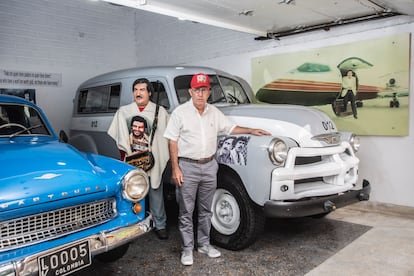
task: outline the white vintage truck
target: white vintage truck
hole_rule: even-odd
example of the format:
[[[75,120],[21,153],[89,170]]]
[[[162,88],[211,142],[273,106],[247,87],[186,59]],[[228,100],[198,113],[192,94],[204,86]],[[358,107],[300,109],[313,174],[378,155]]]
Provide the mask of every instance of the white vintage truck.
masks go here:
[[[351,133],[338,131],[333,121],[324,113],[313,108],[291,105],[253,104],[253,92],[245,80],[227,73],[209,67],[150,67],[129,69],[112,72],[94,77],[81,84],[74,100],[74,110],[70,132],[70,143],[82,150],[119,158],[119,153],[114,142],[106,133],[113,116],[118,108],[133,101],[132,94],[132,83],[138,78],[147,78],[156,85],[158,92],[152,94],[152,99],[155,103],[159,92],[159,104],[163,106],[170,112],[177,106],[190,99],[188,91],[190,80],[193,74],[202,72],[211,76],[212,92],[209,102],[215,104],[234,122],[243,126],[267,129],[273,136],[255,136],[237,135],[233,137],[219,137],[217,159],[219,163],[218,186],[214,199],[212,210],[212,242],[224,248],[232,250],[240,250],[252,244],[263,230],[266,217],[302,217],[307,216],[322,217],[338,208],[363,200],[369,200],[370,188],[369,181],[358,179],[358,169],[359,159],[354,155],[359,146],[357,137]],[[173,187],[170,183],[170,170],[168,166],[164,174],[164,187]]]

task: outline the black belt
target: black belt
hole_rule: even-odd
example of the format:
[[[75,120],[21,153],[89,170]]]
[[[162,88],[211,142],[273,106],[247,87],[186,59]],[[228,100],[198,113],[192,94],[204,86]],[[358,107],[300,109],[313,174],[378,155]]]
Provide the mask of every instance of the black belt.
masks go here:
[[[213,160],[215,156],[216,155],[212,155],[212,156],[206,158],[198,159],[199,160],[183,157],[179,157],[179,161],[180,160],[192,163],[203,164],[207,163]]]

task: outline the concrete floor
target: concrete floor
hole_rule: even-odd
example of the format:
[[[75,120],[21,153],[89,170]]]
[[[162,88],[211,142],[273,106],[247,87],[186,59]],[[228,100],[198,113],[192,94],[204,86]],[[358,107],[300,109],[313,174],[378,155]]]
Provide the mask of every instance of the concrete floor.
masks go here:
[[[371,226],[372,228],[331,257],[305,275],[307,276],[332,275],[338,276],[345,275],[414,275],[414,208],[382,204],[377,204],[370,202],[363,202],[335,211],[326,217],[330,219],[358,224]]]
[[[309,276],[320,275],[414,275],[414,208],[410,208],[369,202],[362,202],[335,211],[323,219],[302,218],[298,219],[270,219],[266,221],[265,231],[256,243],[246,249],[237,252],[221,249],[222,257],[215,259],[211,259],[196,252],[194,254],[194,266],[187,267],[180,265],[180,240],[175,213],[168,212],[170,235],[170,239],[166,241],[159,240],[151,233],[133,243],[125,256],[116,262],[107,264],[94,260],[93,265],[75,275],[81,276],[138,275],[305,275]]]

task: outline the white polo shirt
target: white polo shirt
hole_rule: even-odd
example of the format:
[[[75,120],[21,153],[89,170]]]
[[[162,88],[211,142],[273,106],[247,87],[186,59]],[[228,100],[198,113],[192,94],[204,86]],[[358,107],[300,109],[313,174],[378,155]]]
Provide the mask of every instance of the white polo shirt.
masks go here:
[[[217,147],[217,136],[219,135],[230,134],[236,124],[232,123],[224,114],[213,105],[207,104],[203,114],[200,115],[198,111],[193,104],[192,98],[190,100],[176,108],[171,115],[166,129],[163,136],[178,143],[178,156],[197,160],[210,157],[215,154]]]

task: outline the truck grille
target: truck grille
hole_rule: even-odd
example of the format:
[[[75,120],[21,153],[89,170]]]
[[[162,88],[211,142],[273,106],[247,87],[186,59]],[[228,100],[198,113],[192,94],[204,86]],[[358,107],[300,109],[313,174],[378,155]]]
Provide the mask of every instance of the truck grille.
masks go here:
[[[339,145],[319,148],[294,147],[289,150],[287,159],[285,166],[277,168],[272,172],[272,177],[271,200],[297,200],[305,198],[342,193],[353,188],[357,184],[359,159],[355,157],[353,152],[349,143],[343,142]]]
[[[115,201],[113,198],[100,201],[92,202],[84,204],[33,215],[6,221],[0,222],[0,252],[42,242],[75,232],[84,229],[98,225],[110,220],[116,216]]]

